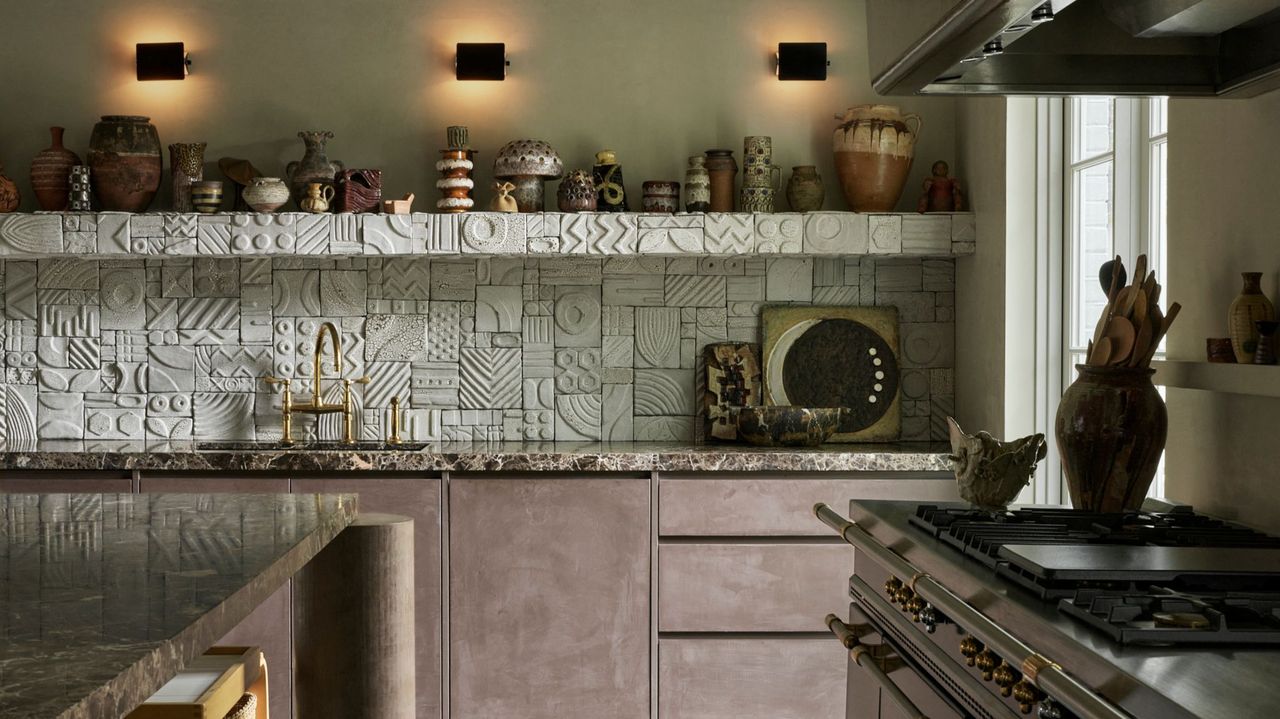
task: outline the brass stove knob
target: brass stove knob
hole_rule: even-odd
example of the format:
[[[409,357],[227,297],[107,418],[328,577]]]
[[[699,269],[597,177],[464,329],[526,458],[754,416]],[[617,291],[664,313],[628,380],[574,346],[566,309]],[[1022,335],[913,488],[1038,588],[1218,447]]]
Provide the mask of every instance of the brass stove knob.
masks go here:
[[[983,643],[972,636],[966,635],[960,642],[959,649],[961,653],[966,659],[966,664],[971,667],[975,665],[975,658],[984,648]]]
[[[913,621],[920,622],[921,614],[927,605],[927,602],[917,595],[912,597],[905,603],[904,608],[907,612],[911,614]]]
[[[988,649],[985,649],[975,657],[975,665],[982,673],[982,677],[984,681],[992,681],[994,671],[1000,664],[1002,660],[997,654]]]
[[[1005,697],[1011,696],[1014,685],[1021,680],[1021,673],[1006,663],[1002,663],[993,671],[993,679],[996,684],[1001,687],[1001,695]]]
[[[1013,686],[1012,691],[1013,698],[1019,703],[1021,713],[1025,714],[1029,714],[1035,704],[1043,700],[1046,696],[1043,692],[1029,682],[1024,679],[1019,681]]]
[[[908,587],[902,585],[895,593],[894,598],[896,602],[902,605],[904,609],[915,595],[914,591]]]
[[[890,579],[886,580],[883,586],[886,594],[891,600],[895,597],[896,593],[904,584],[896,577],[891,577]]]

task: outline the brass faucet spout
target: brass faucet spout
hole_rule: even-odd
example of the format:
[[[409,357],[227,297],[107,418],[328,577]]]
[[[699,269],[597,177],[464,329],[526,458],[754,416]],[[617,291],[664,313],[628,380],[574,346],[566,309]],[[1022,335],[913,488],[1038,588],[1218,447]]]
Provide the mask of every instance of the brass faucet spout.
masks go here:
[[[335,325],[331,322],[324,322],[318,331],[313,358],[314,381],[313,390],[313,407],[320,408],[323,403],[322,378],[322,358],[326,333],[332,337],[333,353],[333,365],[335,373],[340,377],[342,372],[342,348],[340,335]]]

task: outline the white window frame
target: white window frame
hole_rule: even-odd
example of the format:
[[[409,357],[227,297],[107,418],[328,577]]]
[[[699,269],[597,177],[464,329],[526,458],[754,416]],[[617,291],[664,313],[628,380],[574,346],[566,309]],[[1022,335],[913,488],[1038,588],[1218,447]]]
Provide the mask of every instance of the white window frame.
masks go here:
[[[1113,161],[1111,208],[1112,253],[1120,255],[1131,272],[1138,254],[1148,254],[1149,268],[1166,284],[1164,237],[1159,236],[1168,226],[1161,220],[1165,214],[1167,178],[1154,182],[1158,170],[1156,149],[1163,146],[1167,163],[1167,125],[1156,133],[1152,120],[1167,118],[1167,101],[1160,98],[1114,98],[1112,151],[1075,163],[1077,98],[1042,98],[1037,101],[1037,241],[1042,260],[1037,263],[1039,299],[1037,343],[1037,406],[1043,408],[1037,420],[1037,430],[1050,435],[1050,451],[1033,484],[1033,502],[1047,504],[1066,504],[1069,500],[1060,460],[1052,437],[1054,420],[1062,392],[1074,380],[1080,349],[1071,346],[1071,335],[1080,301],[1076,290],[1093,291],[1097,286],[1097,267],[1075,267],[1078,233],[1074,173],[1109,159]],[[1151,495],[1163,495],[1163,470],[1152,484]],[[1088,328],[1097,318],[1085,318]]]

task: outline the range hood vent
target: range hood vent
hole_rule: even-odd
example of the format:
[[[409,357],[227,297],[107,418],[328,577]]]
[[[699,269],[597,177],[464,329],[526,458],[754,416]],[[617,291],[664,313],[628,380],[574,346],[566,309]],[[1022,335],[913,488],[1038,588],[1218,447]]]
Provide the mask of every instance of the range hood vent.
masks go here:
[[[971,0],[868,0],[868,45],[875,89],[881,94],[1068,95],[1077,94],[1251,97],[1280,87],[1280,0]]]

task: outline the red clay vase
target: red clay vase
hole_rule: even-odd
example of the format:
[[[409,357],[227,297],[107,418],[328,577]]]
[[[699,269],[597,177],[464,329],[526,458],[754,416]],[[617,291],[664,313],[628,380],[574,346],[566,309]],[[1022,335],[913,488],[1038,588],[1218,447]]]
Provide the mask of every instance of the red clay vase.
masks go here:
[[[1150,380],[1155,371],[1146,368],[1076,366],[1079,376],[1064,393],[1056,415],[1055,432],[1073,507],[1096,512],[1120,512],[1140,507],[1155,476],[1166,441],[1168,421],[1165,403]]]
[[[64,127],[50,127],[52,145],[36,155],[31,164],[30,176],[36,202],[43,211],[65,211],[69,203],[70,177],[70,168],[81,163],[80,157],[63,146]]]
[[[149,205],[160,187],[163,167],[162,150],[156,129],[144,116],[113,116],[104,116],[94,127],[91,135],[88,161],[92,188],[102,211],[144,212]]]

